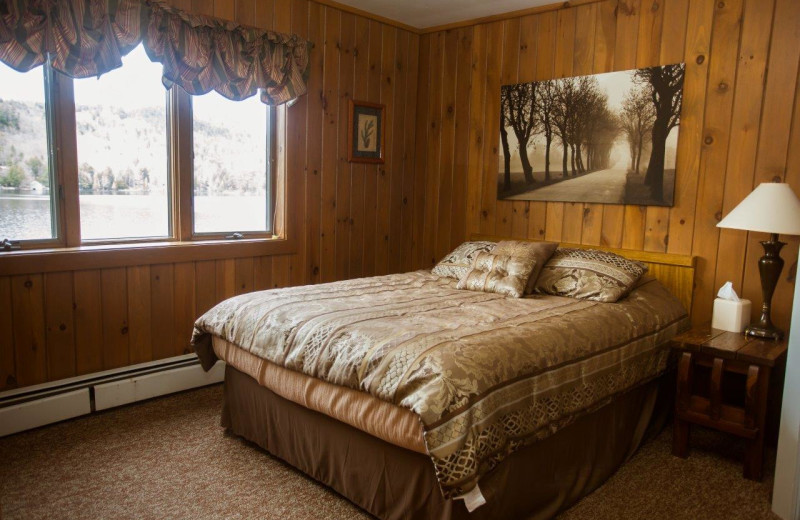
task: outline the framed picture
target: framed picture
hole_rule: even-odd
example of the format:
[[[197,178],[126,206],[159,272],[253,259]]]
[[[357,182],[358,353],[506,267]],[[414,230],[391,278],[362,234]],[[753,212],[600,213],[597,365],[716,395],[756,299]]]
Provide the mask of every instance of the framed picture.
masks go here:
[[[385,105],[351,100],[349,114],[348,153],[348,161],[353,162],[384,164],[385,125]]]
[[[572,77],[501,86],[500,98],[499,166],[497,180],[498,199],[508,200],[578,202],[672,207],[674,200],[676,170],[685,64],[675,64],[586,76]]]

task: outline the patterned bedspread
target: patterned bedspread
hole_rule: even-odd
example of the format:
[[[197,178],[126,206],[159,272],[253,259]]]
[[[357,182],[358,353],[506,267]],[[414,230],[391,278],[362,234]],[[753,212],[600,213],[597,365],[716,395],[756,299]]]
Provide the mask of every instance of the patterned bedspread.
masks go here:
[[[660,374],[666,367],[668,353],[662,344],[687,325],[686,310],[655,279],[644,283],[621,302],[612,304],[549,296],[516,299],[494,294],[455,289],[457,281],[422,271],[402,274],[251,293],[223,301],[197,320],[192,341],[197,351],[210,352],[211,335],[216,335],[276,364],[332,383],[358,389],[420,415],[426,445],[445,497],[456,496],[473,488],[479,478],[517,448],[549,435],[623,391]]]

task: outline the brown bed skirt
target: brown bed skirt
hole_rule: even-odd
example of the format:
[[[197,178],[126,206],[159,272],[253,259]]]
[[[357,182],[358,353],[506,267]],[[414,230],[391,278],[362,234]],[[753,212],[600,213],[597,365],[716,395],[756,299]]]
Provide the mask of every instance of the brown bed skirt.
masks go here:
[[[487,504],[468,514],[462,500],[450,501],[442,497],[434,472],[433,464],[427,456],[393,445],[337,420],[284,399],[232,367],[226,366],[222,425],[232,433],[251,441],[333,489],[373,515],[385,520],[404,519],[478,520],[491,519],[539,519],[552,518],[603,483],[634,453],[647,433],[662,429],[669,409],[666,396],[670,395],[666,377],[646,383],[619,396],[606,406],[584,416],[547,438],[517,451],[480,480],[480,487]]]

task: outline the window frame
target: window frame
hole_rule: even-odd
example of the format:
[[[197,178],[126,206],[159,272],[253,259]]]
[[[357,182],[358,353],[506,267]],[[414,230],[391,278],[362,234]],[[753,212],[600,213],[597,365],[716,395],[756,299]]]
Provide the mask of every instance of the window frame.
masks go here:
[[[47,158],[48,172],[50,179],[50,210],[51,234],[56,235],[49,238],[31,239],[22,239],[16,240],[12,237],[0,236],[0,240],[6,238],[19,243],[20,250],[29,250],[63,246],[65,242],[65,225],[63,197],[63,191],[59,176],[59,167],[60,163],[58,159],[57,146],[58,142],[56,134],[58,122],[56,108],[56,72],[51,68],[49,60],[42,65],[45,118],[47,149]]]
[[[173,210],[175,203],[175,191],[177,184],[172,170],[173,166],[171,156],[174,149],[172,130],[170,122],[173,109],[171,91],[178,90],[177,86],[164,91],[164,106],[166,119],[165,132],[167,152],[167,201],[168,231],[167,235],[161,236],[130,237],[112,238],[86,239],[81,234],[79,246],[99,246],[168,242],[176,240],[176,216]],[[75,163],[76,171],[80,162],[77,155],[77,132],[76,117],[77,111],[74,101],[74,79],[67,77],[70,81],[72,92],[72,117],[74,122],[73,127]],[[80,190],[78,186],[78,207],[80,207]],[[80,228],[80,220],[76,223]],[[80,212],[77,217],[80,219]]]
[[[81,232],[78,172],[76,113],[73,78],[52,69],[48,64],[44,64],[46,109],[48,113],[48,160],[51,166],[51,206],[55,211],[50,215],[55,221],[56,238],[37,240],[20,240],[20,250],[0,251],[0,268],[10,273],[31,271],[26,259],[33,256],[42,257],[45,271],[67,269],[73,264],[86,267],[88,258],[97,258],[98,265],[127,265],[150,264],[147,251],[153,251],[159,260],[186,259],[189,251],[198,259],[211,258],[228,258],[235,255],[266,254],[288,254],[296,252],[296,240],[289,240],[286,231],[286,201],[289,197],[287,190],[285,160],[281,160],[286,136],[286,110],[285,106],[271,107],[268,111],[267,211],[271,229],[264,232],[245,232],[243,238],[231,238],[230,233],[194,233],[193,212],[193,148],[191,95],[175,85],[165,92],[169,196],[169,236],[82,240]],[[125,250],[131,254],[124,262],[120,256]]]
[[[255,231],[239,232],[234,230],[226,232],[196,232],[194,224],[194,179],[194,123],[193,96],[179,88],[173,87],[177,98],[184,97],[188,98],[182,102],[188,105],[188,115],[181,123],[187,126],[189,160],[190,167],[188,188],[189,204],[182,207],[188,207],[188,214],[181,214],[182,221],[188,222],[188,227],[185,231],[189,240],[197,241],[220,240],[267,239],[276,239],[276,182],[277,128],[277,113],[280,109],[276,107],[268,107],[267,114],[267,134],[266,153],[268,154],[266,164],[267,170],[265,174],[267,179],[266,202],[266,209],[269,226],[265,231]],[[232,233],[242,233],[242,238],[234,238]]]

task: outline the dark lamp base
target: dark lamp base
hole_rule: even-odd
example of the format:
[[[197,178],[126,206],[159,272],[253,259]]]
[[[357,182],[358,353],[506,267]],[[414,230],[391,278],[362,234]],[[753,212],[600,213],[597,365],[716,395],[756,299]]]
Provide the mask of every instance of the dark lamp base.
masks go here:
[[[750,325],[745,331],[745,335],[768,339],[779,340],[783,338],[783,332],[772,324],[771,317],[771,303],[774,291],[784,265],[784,261],[779,254],[785,243],[778,241],[778,234],[772,234],[769,240],[761,242],[765,253],[759,261],[759,271],[761,282],[763,299],[761,316],[757,322]]]
[[[767,339],[775,340],[779,340],[783,339],[784,334],[782,330],[774,327],[768,328],[763,328],[757,325],[749,325],[745,330],[745,335],[750,336]]]

